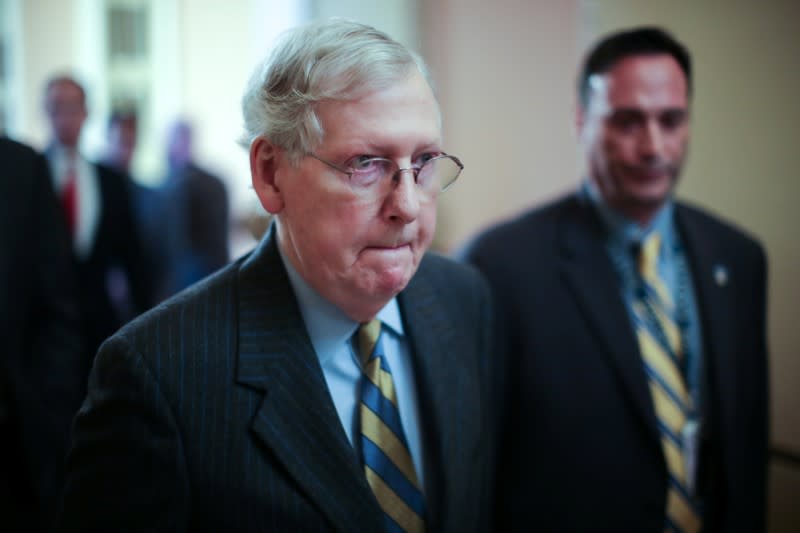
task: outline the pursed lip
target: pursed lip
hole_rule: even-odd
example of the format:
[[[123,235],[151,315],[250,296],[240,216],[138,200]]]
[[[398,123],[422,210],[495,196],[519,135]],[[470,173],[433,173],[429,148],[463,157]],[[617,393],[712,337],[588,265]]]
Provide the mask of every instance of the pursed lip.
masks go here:
[[[366,248],[385,249],[397,249],[405,247],[411,245],[408,243],[401,243],[403,244],[391,245],[371,245]]]
[[[412,239],[398,235],[396,236],[374,241],[366,245],[364,249],[386,249],[390,250],[395,249],[399,249],[411,246]]]
[[[673,169],[670,165],[664,164],[662,165],[651,165],[633,166],[629,167],[629,171],[640,179],[647,180],[659,179],[665,176],[669,176],[673,173]]]
[[[389,245],[377,244],[366,246],[363,250],[363,252],[371,252],[386,253],[390,254],[394,252],[395,253],[400,253],[411,249],[411,243],[406,242],[399,244],[393,244]]]

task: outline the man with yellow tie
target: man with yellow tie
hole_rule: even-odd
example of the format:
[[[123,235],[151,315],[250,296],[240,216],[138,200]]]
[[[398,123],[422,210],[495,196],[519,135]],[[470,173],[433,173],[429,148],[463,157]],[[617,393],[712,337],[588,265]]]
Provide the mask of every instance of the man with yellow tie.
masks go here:
[[[276,219],[257,249],[120,330],[99,351],[90,381],[89,396],[75,421],[61,525],[65,531],[197,531],[486,532],[492,432],[488,366],[491,312],[487,286],[475,270],[426,252],[434,234],[437,199],[459,176],[463,164],[443,149],[440,111],[421,59],[379,30],[357,23],[336,19],[291,30],[254,75],[242,102],[253,187],[265,209]]]
[[[761,246],[744,232],[672,197],[688,149],[692,66],[687,49],[662,29],[646,27],[622,31],[605,37],[589,52],[579,79],[577,124],[588,176],[579,191],[485,232],[467,247],[464,256],[486,274],[494,291],[498,326],[504,347],[505,403],[495,500],[495,523],[497,531],[586,532],[756,532],[764,530],[767,415],[765,316],[766,259]]]

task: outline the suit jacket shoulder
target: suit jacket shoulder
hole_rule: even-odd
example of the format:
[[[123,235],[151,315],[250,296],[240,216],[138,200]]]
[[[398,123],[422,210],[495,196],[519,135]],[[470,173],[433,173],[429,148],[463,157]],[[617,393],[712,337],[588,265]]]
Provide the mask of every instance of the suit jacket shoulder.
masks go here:
[[[459,253],[459,257],[470,258],[481,255],[490,255],[511,253],[515,255],[524,250],[509,246],[510,243],[534,240],[551,237],[558,221],[566,213],[579,209],[580,203],[576,195],[570,194],[543,205],[526,210],[517,215],[497,223],[481,231],[467,243]]]
[[[679,224],[683,224],[685,229],[697,232],[701,237],[724,246],[735,248],[736,253],[744,254],[750,257],[758,258],[762,261],[766,261],[766,254],[760,240],[745,229],[716,215],[711,213],[704,209],[682,201],[676,204],[676,214]]]

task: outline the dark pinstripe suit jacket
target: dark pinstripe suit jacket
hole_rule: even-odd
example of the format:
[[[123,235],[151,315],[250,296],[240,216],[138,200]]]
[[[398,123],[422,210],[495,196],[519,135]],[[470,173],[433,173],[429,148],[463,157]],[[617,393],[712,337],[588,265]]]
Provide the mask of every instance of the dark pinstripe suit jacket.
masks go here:
[[[255,252],[132,322],[102,346],[90,377],[89,394],[74,424],[60,528],[74,531],[381,531],[381,514],[339,420],[273,239],[267,237]],[[415,277],[398,298],[412,347],[430,466],[426,473],[430,531],[484,531],[491,449],[488,412],[487,371],[489,305],[486,286],[475,272],[435,255],[425,256]]]

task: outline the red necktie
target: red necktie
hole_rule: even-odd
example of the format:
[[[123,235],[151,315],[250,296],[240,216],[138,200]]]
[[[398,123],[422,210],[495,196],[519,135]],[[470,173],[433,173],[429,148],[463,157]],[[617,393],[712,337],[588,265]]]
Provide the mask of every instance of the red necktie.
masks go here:
[[[77,175],[74,161],[69,161],[68,163],[63,187],[61,191],[61,201],[69,231],[71,236],[75,234],[78,210],[77,181]]]

